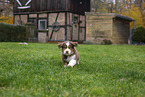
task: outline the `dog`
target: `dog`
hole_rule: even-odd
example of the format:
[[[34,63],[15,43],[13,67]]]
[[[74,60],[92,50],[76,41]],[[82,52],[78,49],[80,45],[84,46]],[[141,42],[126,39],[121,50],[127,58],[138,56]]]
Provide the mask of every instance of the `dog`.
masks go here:
[[[58,48],[61,48],[62,49],[62,53],[61,56],[62,62],[65,68],[67,66],[73,67],[77,62],[79,65],[79,54],[75,47],[78,47],[78,43],[76,42],[66,41],[58,44]]]

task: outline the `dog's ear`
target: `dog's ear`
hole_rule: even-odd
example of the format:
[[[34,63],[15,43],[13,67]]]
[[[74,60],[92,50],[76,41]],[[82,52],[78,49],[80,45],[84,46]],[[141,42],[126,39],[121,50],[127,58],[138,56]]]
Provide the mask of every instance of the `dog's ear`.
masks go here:
[[[63,44],[64,43],[59,43],[58,46],[58,48],[62,48]]]
[[[74,47],[78,47],[78,42],[70,42]]]

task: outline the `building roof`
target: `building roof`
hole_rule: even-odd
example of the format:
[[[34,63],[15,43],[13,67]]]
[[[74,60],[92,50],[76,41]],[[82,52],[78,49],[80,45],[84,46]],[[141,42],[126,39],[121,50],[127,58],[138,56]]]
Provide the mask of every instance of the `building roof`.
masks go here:
[[[89,15],[101,15],[105,16],[103,15],[108,16],[113,16],[114,18],[121,19],[131,22],[136,20],[133,20],[135,19],[125,16],[114,13],[106,13],[92,12],[87,12],[84,14]]]
[[[118,18],[129,21],[130,22],[135,21],[135,20],[129,17],[120,15],[119,14],[115,14],[115,18]]]

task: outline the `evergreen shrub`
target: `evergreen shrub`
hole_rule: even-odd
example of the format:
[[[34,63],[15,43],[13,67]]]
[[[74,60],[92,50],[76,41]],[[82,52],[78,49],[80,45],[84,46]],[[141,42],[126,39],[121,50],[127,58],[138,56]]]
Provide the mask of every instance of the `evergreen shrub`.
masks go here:
[[[140,27],[136,28],[137,29],[133,32],[132,41],[133,41],[141,43],[141,42],[145,42],[145,28],[143,27]]]
[[[26,27],[21,25],[14,25],[8,24],[0,23],[0,41],[3,42],[16,42],[23,41],[27,41],[26,36]]]

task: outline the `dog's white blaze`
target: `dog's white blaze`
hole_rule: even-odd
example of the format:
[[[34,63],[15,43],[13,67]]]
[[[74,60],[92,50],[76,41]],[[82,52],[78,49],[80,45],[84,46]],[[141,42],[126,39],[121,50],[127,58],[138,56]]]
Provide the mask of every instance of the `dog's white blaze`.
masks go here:
[[[68,54],[72,54],[71,53],[71,50],[68,48],[70,44],[68,41],[67,44],[66,42],[67,47],[64,51],[64,54],[67,54],[66,52],[68,51]]]
[[[68,62],[75,59],[76,57],[76,55],[74,55],[70,57],[68,56],[67,60],[66,58],[67,62]]]
[[[76,60],[72,59],[72,61],[71,59],[68,65],[69,66],[73,67],[76,63]]]
[[[68,42],[66,44],[68,49],[68,46],[71,44]]]
[[[76,55],[74,55],[70,57],[68,56],[69,57],[65,60],[70,63],[67,65],[72,67],[77,63],[75,59],[76,57]]]
[[[73,67],[76,63],[76,59],[75,61],[76,55],[74,55],[72,56],[67,58],[67,62],[69,62],[68,66],[69,66]]]

